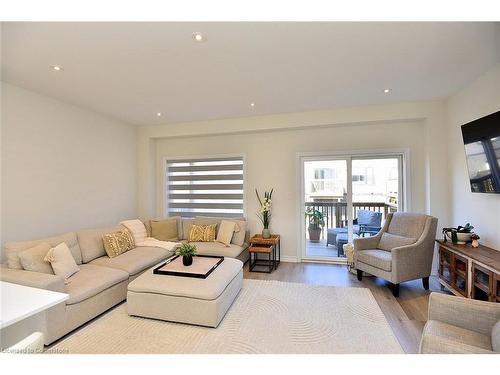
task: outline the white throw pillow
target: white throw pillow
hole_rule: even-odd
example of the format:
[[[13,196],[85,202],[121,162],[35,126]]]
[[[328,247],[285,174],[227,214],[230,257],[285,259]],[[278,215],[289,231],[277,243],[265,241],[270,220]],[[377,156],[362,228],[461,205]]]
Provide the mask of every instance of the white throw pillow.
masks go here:
[[[80,270],[75,261],[67,245],[64,242],[49,250],[44,260],[50,262],[55,275],[61,276],[65,279],[69,278],[69,277]]]
[[[145,226],[143,222],[138,219],[132,219],[134,220],[130,220],[122,221],[120,224],[124,225],[131,233],[134,239],[135,244],[136,246],[142,242],[146,240],[148,234]]]
[[[218,242],[222,243],[228,247],[231,242],[234,232],[239,231],[239,229],[236,223],[232,221],[223,220],[220,222],[219,229],[217,235],[216,242]]]

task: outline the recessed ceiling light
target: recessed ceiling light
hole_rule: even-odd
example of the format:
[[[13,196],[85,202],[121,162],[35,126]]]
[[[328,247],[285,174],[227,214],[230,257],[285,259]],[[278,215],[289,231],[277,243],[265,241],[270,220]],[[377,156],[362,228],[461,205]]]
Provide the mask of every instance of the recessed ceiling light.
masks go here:
[[[250,105],[250,107],[255,107],[256,103],[255,105],[255,102],[251,102]]]
[[[206,36],[199,32],[194,32],[192,38],[197,42],[202,42],[206,41]]]
[[[160,112],[158,112],[156,113],[157,117],[161,117],[162,115],[162,113]]]
[[[55,65],[51,67],[53,69],[51,70],[57,71],[61,71],[63,70],[61,66]]]
[[[384,88],[384,93],[389,93],[391,90],[387,88],[385,90]]]

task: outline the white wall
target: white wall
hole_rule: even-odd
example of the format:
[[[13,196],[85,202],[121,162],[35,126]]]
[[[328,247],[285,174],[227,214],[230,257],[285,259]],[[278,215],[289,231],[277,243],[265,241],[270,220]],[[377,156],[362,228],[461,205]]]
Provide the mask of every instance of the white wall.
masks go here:
[[[463,142],[460,128],[463,124],[500,110],[500,64],[493,69],[483,75],[470,85],[453,96],[447,101],[448,133],[450,169],[449,174],[452,200],[451,205],[452,222],[454,226],[463,225],[468,222],[475,226],[475,230],[481,237],[480,242],[496,249],[500,250],[500,195],[471,193],[469,183]]]
[[[272,187],[277,189],[274,201],[275,215],[272,222],[273,230],[283,233],[283,249],[289,260],[298,255],[298,211],[296,207],[301,198],[297,195],[298,179],[296,165],[296,153],[300,152],[409,147],[412,151],[412,210],[425,212],[439,218],[439,226],[449,226],[450,195],[446,175],[448,170],[446,144],[441,143],[447,132],[443,101],[433,101],[332,109],[328,110],[183,123],[140,127],[138,141],[138,215],[145,218],[162,214],[163,186],[161,160],[163,156],[202,155],[232,153],[247,153],[248,215],[254,233],[261,230],[254,214],[257,208],[253,195],[254,188],[262,189]]]
[[[274,189],[273,200],[273,216],[270,229],[282,235],[282,254],[287,259],[295,259],[299,251],[297,235],[300,230],[298,223],[298,215],[300,203],[300,197],[298,189],[299,173],[297,166],[297,154],[303,152],[326,152],[348,150],[408,148],[411,154],[411,196],[412,210],[416,212],[425,212],[425,185],[424,144],[421,135],[424,126],[422,122],[404,122],[400,123],[341,126],[300,130],[284,130],[272,132],[245,134],[233,134],[170,139],[160,139],[156,141],[156,156],[157,176],[162,177],[164,172],[163,161],[164,157],[181,156],[215,156],[225,154],[244,154],[246,163],[246,211],[252,233],[259,232],[262,228],[255,214],[259,210],[254,191],[256,187],[260,191]],[[157,178],[156,193],[157,210],[161,211],[163,204],[163,178]]]
[[[2,88],[2,218],[3,226],[2,241],[32,239],[74,230],[116,223],[120,220],[136,216],[137,202],[136,188],[137,134],[134,127],[29,91],[3,83]]]

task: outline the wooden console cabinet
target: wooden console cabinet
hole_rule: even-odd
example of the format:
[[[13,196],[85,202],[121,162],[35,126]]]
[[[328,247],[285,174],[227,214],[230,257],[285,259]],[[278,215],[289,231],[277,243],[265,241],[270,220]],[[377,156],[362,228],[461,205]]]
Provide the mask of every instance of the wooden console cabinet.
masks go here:
[[[439,246],[439,280],[442,285],[456,295],[485,301],[500,302],[500,252],[485,246],[481,246],[474,248],[469,245],[456,245],[449,241],[436,240]]]

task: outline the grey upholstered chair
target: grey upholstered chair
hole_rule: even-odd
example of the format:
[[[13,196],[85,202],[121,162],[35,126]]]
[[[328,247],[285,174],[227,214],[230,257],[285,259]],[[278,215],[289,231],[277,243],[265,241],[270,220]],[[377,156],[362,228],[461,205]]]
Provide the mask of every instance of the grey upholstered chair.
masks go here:
[[[437,225],[437,218],[427,215],[411,213],[399,213],[388,214],[384,227],[374,236],[370,237],[354,239],[354,258],[358,279],[361,280],[363,271],[375,276],[383,278],[390,282],[394,297],[399,297],[399,284],[405,281],[422,278],[424,288],[429,289],[429,278],[431,271]]]
[[[419,352],[425,354],[450,354],[454,353],[461,354],[487,354],[500,353],[500,303],[479,301],[440,293],[431,293],[429,301],[428,320],[423,330]]]

